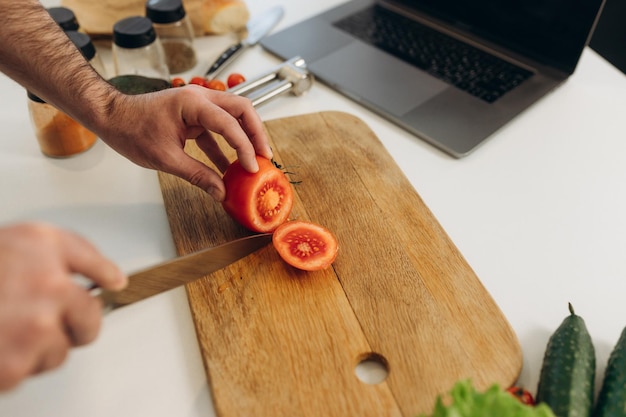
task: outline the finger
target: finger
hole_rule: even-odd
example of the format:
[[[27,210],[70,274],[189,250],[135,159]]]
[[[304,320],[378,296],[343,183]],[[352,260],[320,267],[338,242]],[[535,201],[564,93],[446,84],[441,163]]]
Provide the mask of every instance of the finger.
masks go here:
[[[268,159],[273,159],[273,153],[269,143],[269,139],[260,117],[256,111],[250,104],[251,107],[241,112],[239,118],[242,127],[247,134],[255,149],[256,153]]]
[[[27,377],[47,369],[60,360],[44,359],[50,349],[56,349],[59,345],[58,340],[63,346],[63,339],[67,339],[60,324],[58,314],[58,305],[54,302],[36,302],[34,303],[19,303],[8,306],[12,311],[11,320],[3,324],[3,333],[0,338],[0,390],[14,387]]]
[[[67,335],[61,331],[49,333],[46,342],[42,346],[43,348],[38,357],[38,361],[32,371],[32,374],[37,374],[57,368],[64,362],[68,355],[70,347],[70,342]]]
[[[24,363],[17,358],[7,355],[3,353],[3,355],[0,359],[0,391],[6,391],[14,388],[18,386],[20,382],[30,374],[30,367],[26,367]]]
[[[215,139],[211,133],[207,131],[206,130],[196,138],[196,143],[203,152],[215,165],[223,174],[230,164],[230,162],[224,154],[215,140]]]
[[[57,367],[66,359],[70,346],[70,341],[60,318],[61,312],[53,302],[45,305],[41,305],[22,325],[22,334],[16,338],[14,348],[20,349],[14,352],[16,357],[20,364],[20,370],[28,375],[34,375]]]
[[[97,299],[93,297],[81,287],[76,286],[68,296],[66,308],[63,319],[67,335],[72,346],[80,346],[90,343],[95,340],[100,330],[102,317],[102,303]]]
[[[3,391],[14,388],[23,380],[30,375],[34,373],[38,359],[30,349],[15,349],[11,347],[4,346],[0,351],[0,391]]]
[[[239,120],[235,118],[232,114],[223,108],[217,105],[200,113],[200,123],[208,130],[213,131],[221,135],[236,152],[242,167],[250,172],[257,172],[259,168],[256,159],[256,153],[253,145],[248,136],[241,126]]]
[[[123,288],[127,285],[127,278],[115,264],[103,256],[92,244],[82,237],[72,233],[66,232],[61,234],[61,238],[62,242],[59,246],[64,253],[66,259],[71,272],[77,273],[81,274],[103,288],[111,290],[119,290]]]
[[[168,172],[179,177],[200,188],[209,194],[217,201],[222,201],[225,196],[225,189],[223,181],[220,175],[212,169],[199,161],[182,152],[182,155],[172,164],[168,166]]]
[[[258,114],[249,99],[231,94],[221,92],[211,97],[218,109],[211,109],[216,112],[220,109],[224,111],[231,117],[235,119],[236,123],[231,120],[227,120],[227,116],[216,114],[211,116],[215,121],[218,116],[218,129],[215,133],[220,133],[235,150],[243,167],[250,172],[255,172],[259,169],[255,157],[256,153],[270,160],[273,156],[268,137]],[[205,123],[211,120],[201,119],[201,123],[206,127]],[[209,110],[208,105],[205,109]]]
[[[226,100],[223,107],[234,117],[239,121],[241,127],[244,131],[255,149],[256,153],[269,159],[273,158],[273,154],[269,143],[269,139],[265,130],[261,119],[256,110],[249,99],[242,97],[231,95],[230,100]]]
[[[257,154],[265,157],[269,159],[273,158],[272,149],[269,144],[269,139],[263,125],[261,118],[249,99],[233,94],[221,92],[215,92],[216,96],[212,98],[212,101],[223,109],[236,119],[252,144]]]

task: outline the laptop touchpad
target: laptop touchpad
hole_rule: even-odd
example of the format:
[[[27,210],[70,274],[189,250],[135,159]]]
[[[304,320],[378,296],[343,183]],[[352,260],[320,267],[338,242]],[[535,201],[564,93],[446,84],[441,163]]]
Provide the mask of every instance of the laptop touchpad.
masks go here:
[[[408,64],[375,48],[359,42],[353,42],[329,55],[314,62],[307,64],[312,73],[322,81],[343,92],[356,100],[365,100],[378,107],[386,109],[397,116],[401,116],[417,106],[423,103],[449,86],[443,82]]]

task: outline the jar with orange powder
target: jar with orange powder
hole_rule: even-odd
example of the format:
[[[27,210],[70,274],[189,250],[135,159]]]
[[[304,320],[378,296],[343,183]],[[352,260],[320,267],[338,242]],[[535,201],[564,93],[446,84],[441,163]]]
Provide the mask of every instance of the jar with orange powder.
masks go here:
[[[42,153],[47,156],[55,158],[64,158],[84,152],[93,146],[97,139],[96,134],[92,132],[61,111],[30,92],[27,92],[28,98],[28,108],[35,133]]]
[[[50,157],[59,158],[67,157],[81,153],[92,147],[97,140],[97,136],[67,115],[31,92],[27,90],[28,102],[28,107],[34,131],[43,154]],[[67,31],[66,34],[94,69],[104,77],[104,68],[88,35],[78,31]]]

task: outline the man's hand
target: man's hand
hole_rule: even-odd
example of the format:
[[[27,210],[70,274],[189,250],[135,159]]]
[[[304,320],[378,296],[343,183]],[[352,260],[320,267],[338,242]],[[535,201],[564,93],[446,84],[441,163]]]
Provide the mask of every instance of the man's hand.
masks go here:
[[[128,280],[118,268],[81,237],[44,224],[20,224],[0,229],[0,391],[14,387],[27,377],[59,366],[64,360],[70,348],[93,342],[99,331],[102,312],[101,302],[71,280],[72,274],[80,274],[102,287],[111,290],[121,290]]]
[[[203,189],[220,202],[224,197],[225,191],[221,176],[204,164],[186,154],[183,150],[186,140],[192,139],[222,173],[231,162],[224,156],[211,132],[221,135],[236,152],[243,167],[251,173],[258,170],[255,154],[271,159],[272,153],[261,121],[249,99],[195,85],[188,85],[154,93],[131,96],[114,95],[111,101],[111,110],[98,132],[101,138],[115,150],[140,166],[160,170],[178,176]]]
[[[187,139],[193,139],[222,173],[230,163],[219,149],[211,132],[220,134],[237,153],[238,158],[245,169],[253,173],[258,169],[255,154],[271,158],[272,153],[260,119],[249,99],[225,92],[212,90],[196,85],[173,88],[154,93],[134,95],[122,94],[96,72],[37,0],[0,0],[3,13],[3,23],[0,27],[0,70],[39,97],[58,108],[95,133],[114,149],[140,166],[160,170],[180,177],[203,189],[219,201],[226,195],[220,174],[185,153],[183,149]],[[41,52],[33,55],[33,49]]]

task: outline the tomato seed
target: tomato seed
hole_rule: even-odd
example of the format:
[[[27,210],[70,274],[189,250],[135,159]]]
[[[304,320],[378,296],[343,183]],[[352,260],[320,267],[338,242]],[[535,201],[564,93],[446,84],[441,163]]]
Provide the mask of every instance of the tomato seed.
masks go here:
[[[291,245],[292,249],[292,253],[296,256],[303,258],[312,256],[318,253],[322,250],[324,246],[324,242],[308,234],[304,233],[305,234],[292,233],[286,237],[285,241]]]
[[[259,193],[259,197],[257,203],[258,212],[262,214],[263,217],[267,219],[276,216],[281,210],[284,197],[282,188],[276,186],[275,184],[265,183],[263,189]]]

